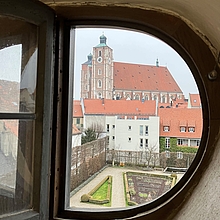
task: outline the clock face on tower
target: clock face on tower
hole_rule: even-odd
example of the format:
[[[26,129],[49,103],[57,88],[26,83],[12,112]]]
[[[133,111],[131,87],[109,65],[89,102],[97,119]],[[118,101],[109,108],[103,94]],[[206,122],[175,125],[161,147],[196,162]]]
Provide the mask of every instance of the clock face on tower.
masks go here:
[[[102,61],[102,57],[98,57],[97,60],[97,62],[101,63]]]

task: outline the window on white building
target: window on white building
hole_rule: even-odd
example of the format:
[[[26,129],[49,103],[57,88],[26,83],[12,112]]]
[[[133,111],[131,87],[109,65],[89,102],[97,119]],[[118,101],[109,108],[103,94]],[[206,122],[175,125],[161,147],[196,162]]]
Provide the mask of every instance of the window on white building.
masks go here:
[[[112,136],[112,140],[115,140],[115,136]]]
[[[112,128],[115,129],[115,125],[112,125]]]
[[[109,124],[107,124],[107,132],[109,132]]]
[[[189,127],[188,130],[188,132],[195,132],[195,127]]]
[[[128,137],[128,142],[131,142],[131,137]]]
[[[169,126],[164,126],[163,129],[163,131],[168,132],[170,130]]]
[[[128,130],[131,130],[133,128],[130,126],[128,126]]]
[[[143,125],[140,125],[140,136],[143,136]]]
[[[166,138],[165,141],[165,146],[166,148],[170,148],[170,138]]]
[[[140,147],[142,150],[143,146],[143,138],[141,138],[140,141]]]
[[[183,153],[181,152],[177,152],[177,159],[183,159]]]
[[[181,126],[180,128],[180,132],[186,132],[186,127]]]
[[[148,126],[145,126],[145,135],[148,136]]]
[[[200,146],[200,140],[196,140],[196,146]]]
[[[147,150],[148,146],[148,139],[145,139],[145,147]]]

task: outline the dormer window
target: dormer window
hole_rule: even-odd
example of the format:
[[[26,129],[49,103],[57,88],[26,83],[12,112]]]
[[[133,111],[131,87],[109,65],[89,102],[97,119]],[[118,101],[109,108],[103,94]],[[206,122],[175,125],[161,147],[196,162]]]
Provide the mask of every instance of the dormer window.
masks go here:
[[[168,126],[164,126],[163,129],[164,132],[169,132],[170,131],[170,127]]]
[[[180,128],[180,132],[186,132],[186,127],[181,126]]]
[[[188,130],[188,132],[195,132],[195,127],[189,127]]]

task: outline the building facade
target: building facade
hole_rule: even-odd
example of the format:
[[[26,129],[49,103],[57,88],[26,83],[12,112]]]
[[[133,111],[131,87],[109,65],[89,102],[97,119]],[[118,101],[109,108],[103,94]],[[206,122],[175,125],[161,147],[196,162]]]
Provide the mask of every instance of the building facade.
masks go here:
[[[177,143],[176,144],[177,146],[188,147],[194,147],[199,148],[202,132],[203,123],[202,120],[202,109],[200,108],[159,108],[158,113],[159,118],[160,116],[160,137],[165,137],[165,149],[169,151],[170,147],[170,139],[172,138],[176,138]]]
[[[84,122],[85,128],[96,127],[98,132],[102,133],[102,136],[108,136],[109,144],[109,148],[117,150],[138,151],[144,151],[153,150],[159,153],[159,117],[156,116],[156,101],[148,101],[142,102],[138,100],[99,100],[85,99],[84,102],[85,111],[84,116]]]
[[[180,88],[166,67],[160,67],[157,59],[156,66],[149,65],[125,63],[113,61],[113,51],[106,43],[107,39],[103,34],[100,38],[100,42],[97,46],[93,47],[93,54],[90,53],[86,62],[82,64],[81,77],[81,98],[96,99],[102,98],[120,100],[118,99],[135,100],[158,100],[158,103],[169,103],[176,98],[180,99],[184,97]]]

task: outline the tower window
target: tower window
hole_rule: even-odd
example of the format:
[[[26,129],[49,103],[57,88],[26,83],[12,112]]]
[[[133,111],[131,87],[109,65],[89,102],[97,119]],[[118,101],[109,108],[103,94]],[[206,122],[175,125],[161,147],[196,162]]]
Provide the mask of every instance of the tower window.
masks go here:
[[[102,56],[102,52],[100,51],[98,52],[99,56]]]
[[[98,75],[101,75],[102,74],[102,70],[100,69],[98,69]]]
[[[100,80],[98,80],[98,88],[101,88],[102,86],[102,81]]]

